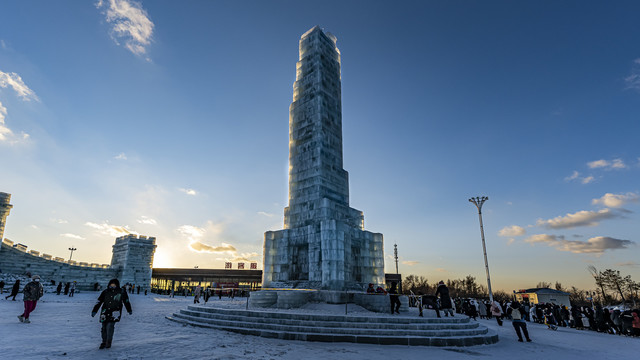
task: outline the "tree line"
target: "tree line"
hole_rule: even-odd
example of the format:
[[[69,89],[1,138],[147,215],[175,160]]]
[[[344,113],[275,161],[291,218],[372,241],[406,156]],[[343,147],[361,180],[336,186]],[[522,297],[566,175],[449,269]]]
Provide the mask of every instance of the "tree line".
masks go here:
[[[606,305],[618,303],[633,303],[634,308],[638,304],[640,288],[640,282],[634,281],[630,275],[622,276],[618,270],[608,269],[601,271],[590,265],[587,270],[594,279],[597,290],[584,290],[573,286],[565,287],[559,282],[552,283],[542,281],[537,283],[536,288],[550,288],[569,293],[571,302],[580,305],[585,305],[593,301]],[[444,281],[447,286],[452,297],[473,298],[488,298],[488,291],[486,286],[478,283],[475,277],[469,275],[460,279],[448,279]],[[403,294],[435,294],[438,285],[437,281],[431,284],[425,276],[415,275],[409,275],[402,282]],[[501,290],[492,292],[495,300],[506,301],[513,298],[513,294]]]

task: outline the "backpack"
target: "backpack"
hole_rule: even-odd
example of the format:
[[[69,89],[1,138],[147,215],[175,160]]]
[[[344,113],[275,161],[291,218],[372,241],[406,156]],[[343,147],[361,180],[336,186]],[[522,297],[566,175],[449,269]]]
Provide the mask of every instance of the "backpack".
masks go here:
[[[101,321],[108,320],[113,322],[117,322],[120,320],[122,308],[122,289],[118,289],[115,291],[106,290],[105,296],[102,307],[101,317]]]
[[[522,319],[522,315],[519,308],[515,308],[517,309],[513,309],[512,312],[511,317],[512,315],[513,320],[520,320]]]

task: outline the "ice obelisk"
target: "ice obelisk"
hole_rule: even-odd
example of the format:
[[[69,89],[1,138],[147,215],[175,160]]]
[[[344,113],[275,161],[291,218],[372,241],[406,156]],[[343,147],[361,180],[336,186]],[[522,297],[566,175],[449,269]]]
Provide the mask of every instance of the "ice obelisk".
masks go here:
[[[340,56],[335,37],[316,26],[302,35],[299,44],[299,60],[296,67],[296,80],[293,87],[293,101],[290,107],[289,130],[289,205],[284,211],[284,230],[265,232],[262,288],[275,287],[307,288],[332,290],[361,289],[368,283],[384,284],[383,234],[364,231],[364,213],[349,206],[348,172],[343,169]]]

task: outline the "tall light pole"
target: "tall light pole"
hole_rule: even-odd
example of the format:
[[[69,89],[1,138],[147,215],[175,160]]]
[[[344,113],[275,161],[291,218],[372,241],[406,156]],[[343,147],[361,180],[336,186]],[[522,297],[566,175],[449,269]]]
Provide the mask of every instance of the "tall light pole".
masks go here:
[[[398,268],[398,257],[397,244],[394,244],[394,257],[395,261],[396,273],[397,274],[399,273]]]
[[[489,267],[488,264],[486,248],[485,241],[483,226],[482,215],[481,210],[483,203],[489,198],[485,196],[480,197],[470,198],[469,201],[476,205],[478,210],[482,242],[484,257],[486,271],[488,288],[490,300],[491,303],[493,303],[493,296],[491,287]]]
[[[71,252],[70,256],[69,261],[71,261],[72,255],[75,250],[76,250],[78,249],[74,247],[71,247],[67,249],[71,251]]]

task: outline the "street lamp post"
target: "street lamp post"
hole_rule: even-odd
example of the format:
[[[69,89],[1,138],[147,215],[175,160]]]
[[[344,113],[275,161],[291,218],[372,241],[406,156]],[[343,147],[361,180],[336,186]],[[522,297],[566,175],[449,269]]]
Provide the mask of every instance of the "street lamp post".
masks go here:
[[[73,252],[78,249],[74,247],[71,247],[67,249],[71,251],[69,261],[71,261]]]
[[[394,256],[395,262],[396,274],[398,274],[398,257],[397,244],[394,244]]]
[[[490,275],[487,256],[484,233],[481,209],[485,201],[489,199],[487,198],[489,197],[484,196],[480,197],[470,198],[469,201],[476,205],[478,210],[482,242],[484,257],[486,271],[488,288],[490,300],[491,303],[493,303],[493,297],[490,279]]]

